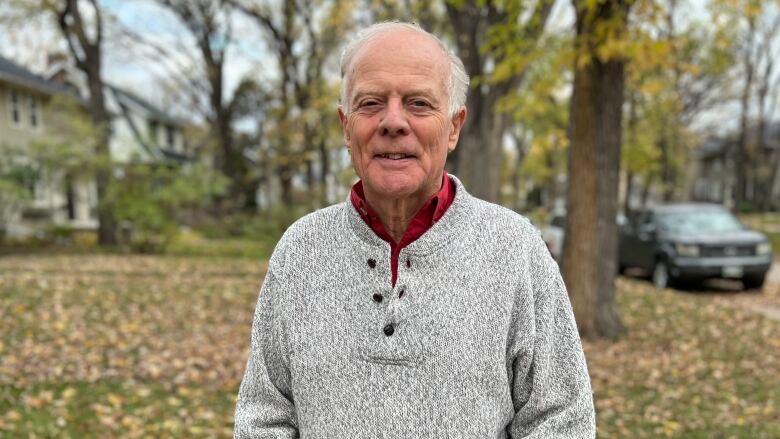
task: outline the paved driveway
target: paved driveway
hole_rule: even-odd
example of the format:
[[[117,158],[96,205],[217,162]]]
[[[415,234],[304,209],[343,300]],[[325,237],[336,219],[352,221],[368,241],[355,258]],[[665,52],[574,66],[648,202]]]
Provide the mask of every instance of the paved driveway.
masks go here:
[[[780,322],[780,256],[776,257],[770,270],[763,288],[761,291],[755,291],[759,294],[744,293],[721,295],[715,299],[720,302],[730,306],[736,306],[766,317],[773,320]]]

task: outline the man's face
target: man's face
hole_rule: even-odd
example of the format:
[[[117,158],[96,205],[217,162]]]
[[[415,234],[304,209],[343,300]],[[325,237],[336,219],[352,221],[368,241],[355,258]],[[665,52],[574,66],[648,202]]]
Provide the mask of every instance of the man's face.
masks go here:
[[[437,192],[440,186],[447,153],[455,148],[465,116],[465,108],[454,118],[449,118],[447,92],[448,60],[436,43],[423,35],[412,31],[398,30],[378,35],[359,50],[348,67],[351,71],[347,94],[351,111],[348,116],[339,108],[339,116],[343,127],[346,145],[351,151],[353,167],[362,181],[366,195],[377,199],[426,198]]]

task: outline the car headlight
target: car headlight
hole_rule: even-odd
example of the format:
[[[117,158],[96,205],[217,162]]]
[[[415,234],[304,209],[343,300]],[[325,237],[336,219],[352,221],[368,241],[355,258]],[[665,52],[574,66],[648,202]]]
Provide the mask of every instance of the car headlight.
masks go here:
[[[678,255],[682,256],[691,257],[698,257],[700,252],[699,250],[699,246],[694,244],[683,244],[679,243],[675,245],[675,249]]]
[[[756,246],[756,254],[759,255],[766,255],[771,253],[772,249],[770,243],[766,242],[762,243],[761,243]]]

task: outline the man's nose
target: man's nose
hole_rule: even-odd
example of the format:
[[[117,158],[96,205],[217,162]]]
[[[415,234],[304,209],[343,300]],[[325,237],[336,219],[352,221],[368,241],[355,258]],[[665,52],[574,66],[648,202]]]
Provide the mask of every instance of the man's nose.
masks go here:
[[[380,122],[378,128],[381,135],[393,137],[407,135],[410,131],[407,116],[401,100],[391,99],[388,103],[383,117]]]

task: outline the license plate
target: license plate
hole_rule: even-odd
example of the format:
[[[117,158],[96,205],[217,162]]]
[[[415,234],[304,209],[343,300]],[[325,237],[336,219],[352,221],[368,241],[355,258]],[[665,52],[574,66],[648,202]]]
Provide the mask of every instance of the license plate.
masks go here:
[[[728,267],[722,267],[722,276],[725,278],[740,278],[743,274],[743,270],[741,266],[732,266]]]

